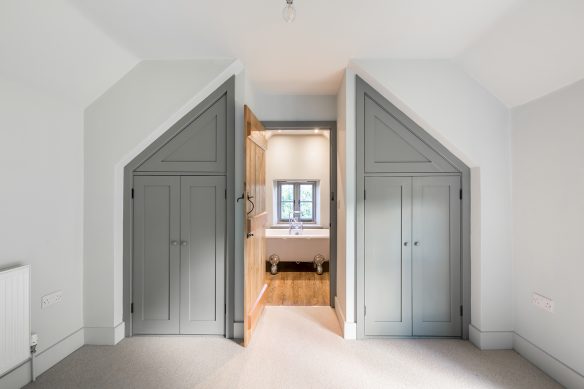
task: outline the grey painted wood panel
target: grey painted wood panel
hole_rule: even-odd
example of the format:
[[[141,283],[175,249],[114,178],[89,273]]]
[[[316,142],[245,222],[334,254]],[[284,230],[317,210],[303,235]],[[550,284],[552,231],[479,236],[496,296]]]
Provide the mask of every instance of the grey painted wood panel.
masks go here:
[[[460,177],[414,177],[413,182],[413,231],[412,238],[415,243],[412,247],[413,293],[413,334],[417,336],[461,336],[460,296],[461,284],[461,244],[460,240],[461,222]]]
[[[226,221],[225,177],[181,177],[181,291],[180,314],[180,334],[224,334],[225,328],[225,316],[224,312],[225,296],[224,292],[225,284],[225,261]]]
[[[411,178],[393,177],[365,177],[366,198],[365,203],[365,265],[364,269],[365,287],[365,335],[399,335],[404,336],[412,334],[411,263],[410,237],[411,231]]]
[[[227,97],[223,95],[200,115],[191,118],[178,133],[136,169],[137,171],[188,172],[202,172],[225,173],[226,169],[227,103]]]
[[[133,325],[135,334],[177,334],[179,329],[179,275],[180,247],[178,243],[180,232],[180,177],[157,177],[141,176],[134,179],[135,198],[134,203],[133,297],[134,309]]]
[[[404,123],[400,122],[392,112],[398,109],[392,105],[385,105],[389,111],[380,106],[376,101],[366,95],[364,99],[365,161],[365,172],[369,173],[384,172],[388,173],[397,172],[457,172],[456,168],[447,160],[413,133]]]

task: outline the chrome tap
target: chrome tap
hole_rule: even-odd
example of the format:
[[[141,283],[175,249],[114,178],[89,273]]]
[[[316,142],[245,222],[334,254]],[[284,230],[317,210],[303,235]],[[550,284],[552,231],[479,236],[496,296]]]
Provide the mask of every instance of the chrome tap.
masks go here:
[[[303,224],[300,218],[300,213],[299,211],[295,211],[289,215],[289,235],[301,235],[303,231]]]

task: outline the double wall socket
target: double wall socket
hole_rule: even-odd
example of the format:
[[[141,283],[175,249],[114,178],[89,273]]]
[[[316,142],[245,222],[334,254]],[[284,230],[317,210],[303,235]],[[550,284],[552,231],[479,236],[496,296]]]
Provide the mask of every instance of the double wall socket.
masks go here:
[[[44,296],[43,296],[41,300],[41,309],[44,309],[49,306],[54,304],[61,303],[63,299],[63,294],[62,290],[60,290]]]
[[[549,312],[553,312],[554,310],[554,303],[551,299],[541,295],[537,293],[533,293],[532,296],[532,304],[536,306]]]

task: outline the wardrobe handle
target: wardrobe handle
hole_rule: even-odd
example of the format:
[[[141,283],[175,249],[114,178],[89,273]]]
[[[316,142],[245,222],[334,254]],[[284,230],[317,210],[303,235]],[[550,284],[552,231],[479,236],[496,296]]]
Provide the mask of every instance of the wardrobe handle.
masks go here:
[[[404,246],[408,246],[408,242],[404,242],[403,244]]]
[[[171,240],[171,245],[174,246],[178,246],[179,242],[175,240],[173,240],[172,242]]]
[[[186,241],[181,241],[181,246],[187,246],[188,244],[188,242]]]
[[[419,246],[421,244],[419,243],[421,242],[418,241],[414,242],[415,247],[416,246]]]

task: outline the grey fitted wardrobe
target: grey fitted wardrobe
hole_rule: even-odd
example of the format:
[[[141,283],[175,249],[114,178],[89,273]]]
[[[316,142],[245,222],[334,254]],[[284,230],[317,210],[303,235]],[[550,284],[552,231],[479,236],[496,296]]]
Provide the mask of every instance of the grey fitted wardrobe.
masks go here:
[[[132,241],[131,314],[133,334],[226,334],[227,300],[229,291],[226,284],[232,231],[228,226],[233,225],[228,204],[228,187],[232,179],[233,115],[233,80],[229,81],[179,121],[133,162],[132,176]]]
[[[436,141],[362,80],[357,78],[357,171],[358,179],[357,196],[358,200],[357,219],[357,308],[358,336],[363,337],[386,336],[414,336],[463,337],[463,285],[462,278],[463,252],[462,215],[463,173],[459,161],[439,147]]]

